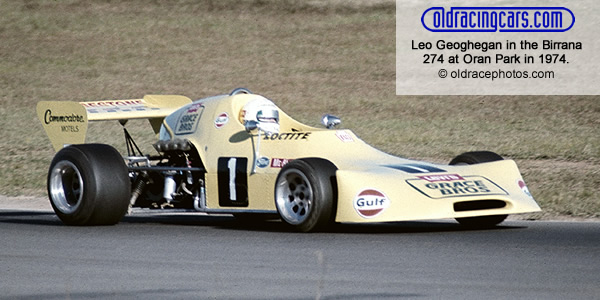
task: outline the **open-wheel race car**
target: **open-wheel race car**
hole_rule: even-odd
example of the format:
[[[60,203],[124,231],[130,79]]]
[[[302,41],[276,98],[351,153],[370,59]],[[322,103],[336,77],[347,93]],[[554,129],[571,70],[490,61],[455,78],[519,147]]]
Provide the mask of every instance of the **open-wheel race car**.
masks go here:
[[[470,226],[493,226],[501,222],[510,214],[534,212],[541,210],[529,192],[515,163],[491,152],[468,152],[457,156],[447,166],[392,156],[369,146],[349,130],[335,129],[341,120],[328,114],[322,117],[323,128],[310,127],[296,121],[278,108],[271,100],[241,88],[229,93],[193,101],[184,96],[148,95],[142,99],[81,102],[45,101],[38,103],[37,114],[57,153],[52,161],[48,174],[47,185],[51,205],[60,219],[68,225],[106,225],[118,223],[133,207],[166,209],[173,208],[210,213],[229,213],[241,218],[267,214],[277,216],[296,230],[305,232],[320,230],[333,223],[383,222],[455,218],[459,223]],[[88,121],[118,120],[124,128],[128,154],[123,155],[111,146],[103,144],[85,144]],[[129,119],[148,119],[158,140],[154,145],[155,154],[142,153],[125,127]]]

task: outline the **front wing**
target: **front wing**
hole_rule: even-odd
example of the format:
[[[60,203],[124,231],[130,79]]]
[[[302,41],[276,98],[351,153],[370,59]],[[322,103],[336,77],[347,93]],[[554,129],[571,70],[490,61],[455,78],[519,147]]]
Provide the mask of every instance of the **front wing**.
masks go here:
[[[461,166],[444,166],[444,172],[409,173],[393,166],[379,166],[375,168],[360,170],[338,170],[336,174],[338,185],[338,204],[336,216],[336,222],[383,222],[454,218],[525,213],[541,211],[529,192],[514,161],[510,160],[501,161]]]

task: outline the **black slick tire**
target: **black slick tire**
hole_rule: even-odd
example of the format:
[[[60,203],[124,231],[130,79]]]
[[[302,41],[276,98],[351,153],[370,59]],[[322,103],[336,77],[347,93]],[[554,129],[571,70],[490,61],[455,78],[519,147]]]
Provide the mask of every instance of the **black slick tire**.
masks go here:
[[[81,226],[94,225],[113,225],[119,222],[126,213],[129,205],[129,198],[132,190],[127,168],[122,157],[117,150],[111,146],[102,144],[82,144],[69,146],[60,150],[55,156],[49,169],[47,185],[49,198],[53,209],[62,222],[68,225],[77,225]]]
[[[335,173],[337,169],[331,162],[317,158],[307,158],[294,160],[283,167],[276,180],[275,189],[275,203],[278,212],[282,220],[291,226],[294,230],[302,232],[322,231],[334,222],[337,198],[337,185],[335,177]]]
[[[450,165],[466,165],[482,163],[503,160],[502,156],[490,151],[476,151],[474,152],[467,152],[459,155],[452,160],[451,159]],[[469,228],[491,228],[504,221],[507,217],[507,215],[494,215],[490,216],[483,216],[459,218],[455,219],[462,225]]]

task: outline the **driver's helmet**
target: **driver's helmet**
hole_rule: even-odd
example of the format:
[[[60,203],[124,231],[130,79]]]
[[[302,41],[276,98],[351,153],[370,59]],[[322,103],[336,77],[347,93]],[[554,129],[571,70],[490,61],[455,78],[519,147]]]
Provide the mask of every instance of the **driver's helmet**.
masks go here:
[[[247,121],[256,121],[260,129],[261,130],[269,134],[279,133],[280,126],[279,125],[279,112],[277,106],[271,101],[261,96],[259,96],[246,103],[241,112],[240,120],[243,124]]]

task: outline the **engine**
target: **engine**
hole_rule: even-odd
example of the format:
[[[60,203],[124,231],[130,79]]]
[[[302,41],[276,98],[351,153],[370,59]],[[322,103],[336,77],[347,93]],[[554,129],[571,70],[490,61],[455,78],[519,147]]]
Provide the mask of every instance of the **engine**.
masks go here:
[[[126,157],[129,161],[130,177],[132,181],[132,190],[131,203],[132,207],[153,208],[161,209],[172,208],[192,209],[201,210],[204,191],[204,178],[205,170],[197,151],[189,141],[184,139],[177,139],[169,141],[159,141],[153,145],[160,155],[154,156],[142,156]]]

